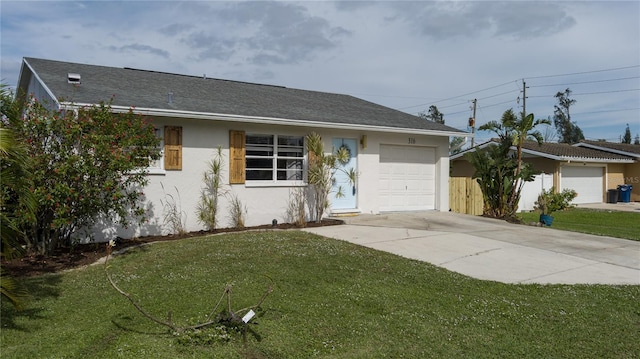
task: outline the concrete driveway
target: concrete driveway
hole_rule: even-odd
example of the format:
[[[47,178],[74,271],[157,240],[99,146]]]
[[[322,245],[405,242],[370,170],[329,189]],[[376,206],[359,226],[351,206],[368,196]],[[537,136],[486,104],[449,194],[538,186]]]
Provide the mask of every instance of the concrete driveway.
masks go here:
[[[365,215],[343,218],[345,225],[304,229],[309,232],[396,254],[404,257],[428,262],[446,269],[476,278],[508,283],[577,284],[627,284],[640,285],[640,242],[615,238],[590,235],[539,227],[513,224],[487,218],[447,212],[427,211],[429,212],[392,213],[377,215]]]

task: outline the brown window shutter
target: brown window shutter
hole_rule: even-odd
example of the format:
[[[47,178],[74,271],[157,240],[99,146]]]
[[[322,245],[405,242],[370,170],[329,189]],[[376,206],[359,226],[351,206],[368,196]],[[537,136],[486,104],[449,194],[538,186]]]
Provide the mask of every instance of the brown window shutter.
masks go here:
[[[165,126],[164,131],[164,146],[165,170],[182,170],[182,127],[178,126]]]
[[[230,144],[229,148],[230,154],[230,169],[229,184],[245,184],[245,131],[230,131]]]

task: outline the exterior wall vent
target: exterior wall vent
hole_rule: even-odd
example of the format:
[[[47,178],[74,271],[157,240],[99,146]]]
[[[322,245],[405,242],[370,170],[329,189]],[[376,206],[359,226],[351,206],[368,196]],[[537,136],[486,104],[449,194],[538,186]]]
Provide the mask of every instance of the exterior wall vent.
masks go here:
[[[81,75],[76,73],[68,73],[68,83],[73,84],[77,84],[78,86],[81,82]]]

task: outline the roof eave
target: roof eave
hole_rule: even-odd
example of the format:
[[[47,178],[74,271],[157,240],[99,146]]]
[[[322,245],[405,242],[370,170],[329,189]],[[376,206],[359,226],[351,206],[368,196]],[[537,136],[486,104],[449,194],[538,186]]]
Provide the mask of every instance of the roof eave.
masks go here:
[[[576,144],[572,145],[574,146],[579,147],[584,147],[598,150],[607,152],[614,153],[626,156],[638,158],[640,159],[640,154],[629,152],[619,150],[607,147],[594,145],[587,143],[581,142]]]
[[[634,163],[634,160],[630,159],[623,159],[601,158],[580,157],[570,156],[554,155],[523,148],[522,152],[550,159],[559,161],[576,162],[604,163]],[[512,146],[511,149],[515,151],[515,147]]]
[[[562,157],[563,162],[564,161],[571,162],[579,162],[600,163],[634,163],[635,161],[631,159],[626,160],[622,159],[606,159],[604,158],[600,159],[594,158],[572,157]]]
[[[595,158],[576,157],[568,156],[562,156],[554,155],[529,149],[523,147],[522,152],[524,153],[557,161],[574,162],[606,163],[632,163],[636,162],[632,159],[617,159]],[[450,157],[451,161],[463,156],[466,153],[475,151],[476,148],[483,148],[493,143],[498,143],[494,141],[488,141],[469,150],[455,155]],[[510,149],[516,152],[516,147],[511,145]]]
[[[147,116],[169,117],[221,121],[230,121],[246,123],[311,127],[335,129],[370,131],[392,133],[405,133],[425,135],[449,137],[449,136],[468,137],[471,135],[463,132],[428,130],[367,125],[347,124],[324,122],[279,118],[212,113],[166,109],[114,106],[112,104],[112,111],[119,113],[125,113],[132,109],[134,113]],[[66,102],[61,104],[64,108],[71,109],[94,105],[87,103],[72,103]]]
[[[22,67],[20,73],[18,81],[18,86],[22,85],[20,81],[23,81],[22,77],[24,73],[24,65],[28,68],[31,74],[42,87],[52,100],[57,108],[62,108],[62,105],[55,96],[54,94],[33,68],[26,59],[23,59]],[[24,96],[29,95],[25,93],[27,92],[29,86],[28,83],[23,85],[25,86],[24,90],[25,92]]]

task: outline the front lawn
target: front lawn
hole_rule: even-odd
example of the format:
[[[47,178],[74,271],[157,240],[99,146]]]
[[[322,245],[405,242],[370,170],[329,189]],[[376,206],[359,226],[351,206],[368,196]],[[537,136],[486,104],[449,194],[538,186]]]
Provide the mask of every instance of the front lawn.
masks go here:
[[[568,210],[553,213],[554,220],[551,228],[570,231],[592,234],[637,240],[640,240],[640,213],[627,212],[577,208],[573,208]],[[522,218],[525,223],[539,222],[539,212],[524,212],[517,214]]]
[[[150,313],[165,320],[169,311],[178,326],[204,321],[220,298],[225,285],[232,284],[232,305],[234,309],[250,306],[258,301],[269,283],[274,283],[274,290],[266,299],[253,322],[245,344],[239,334],[224,343],[222,330],[209,329],[179,336],[145,318],[107,283],[102,264],[60,274],[35,277],[24,281],[34,297],[24,312],[16,313],[6,301],[2,302],[1,358],[383,358],[637,358],[640,348],[638,333],[640,286],[570,285],[511,285],[473,279],[424,263],[299,231],[254,231],[158,243],[134,249],[111,260],[109,269],[118,285],[133,296]]]

